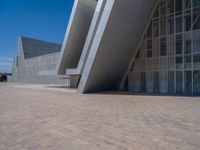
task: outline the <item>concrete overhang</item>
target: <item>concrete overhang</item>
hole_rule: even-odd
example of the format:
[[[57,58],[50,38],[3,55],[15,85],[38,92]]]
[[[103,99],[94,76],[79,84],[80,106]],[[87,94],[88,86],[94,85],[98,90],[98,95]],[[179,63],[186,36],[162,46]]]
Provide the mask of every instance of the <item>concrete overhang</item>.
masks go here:
[[[94,37],[98,27],[99,22],[101,18],[102,14],[103,13],[106,2],[106,0],[99,0],[97,4],[97,6],[95,10],[94,14],[87,36],[80,59],[79,60],[78,66],[75,68],[71,68],[66,70],[66,74],[71,75],[81,75],[85,66],[85,64],[87,60],[91,47],[92,43],[93,43]]]
[[[107,90],[117,89],[127,69],[132,56],[136,50],[137,45],[150,15],[156,0],[109,0],[105,1],[105,7],[100,19],[90,48],[89,53],[78,88],[78,92],[94,92],[98,91]]]
[[[89,29],[93,16],[96,7],[97,1],[95,0],[75,0],[67,29],[64,41],[62,47],[60,57],[57,68],[57,74],[63,75],[66,73],[66,69],[69,68],[76,68],[78,64],[81,55],[85,42]]]

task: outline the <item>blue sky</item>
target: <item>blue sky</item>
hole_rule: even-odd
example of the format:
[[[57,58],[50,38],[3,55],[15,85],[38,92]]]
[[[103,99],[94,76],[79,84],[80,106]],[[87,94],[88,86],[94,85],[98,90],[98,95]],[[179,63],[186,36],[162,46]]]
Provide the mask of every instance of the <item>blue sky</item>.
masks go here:
[[[64,38],[65,31],[67,26],[73,3],[74,0],[0,0],[0,72],[10,72],[11,70],[13,56],[15,56],[17,51],[17,45],[18,37],[21,35],[39,39],[60,43],[62,43]]]

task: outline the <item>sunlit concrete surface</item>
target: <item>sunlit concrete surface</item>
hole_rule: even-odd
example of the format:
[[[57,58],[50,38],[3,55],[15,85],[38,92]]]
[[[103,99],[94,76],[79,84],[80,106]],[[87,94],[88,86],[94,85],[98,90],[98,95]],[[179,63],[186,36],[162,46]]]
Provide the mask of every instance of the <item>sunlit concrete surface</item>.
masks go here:
[[[60,55],[60,60],[58,60],[57,73],[62,75],[66,73],[66,68],[74,68],[78,65],[79,59],[81,55],[88,32],[93,16],[97,2],[96,0],[75,0],[74,3],[71,14],[70,18],[66,32]]]
[[[119,93],[91,94],[87,95],[75,94],[73,91],[61,88],[41,85],[5,84],[0,84],[0,150],[23,150],[21,149],[42,150],[48,149],[57,150],[120,150],[162,150],[199,150],[200,144],[200,97],[184,97],[162,96],[136,95],[126,95],[130,93]]]
[[[70,83],[69,79],[68,78],[64,76],[52,75],[41,75],[41,72],[49,72],[49,70],[54,70],[56,69],[57,61],[58,60],[60,55],[61,45],[56,43],[40,40],[22,36],[20,36],[18,42],[18,50],[17,54],[14,58],[14,59],[12,67],[12,75],[8,80],[8,82],[13,83],[22,83],[43,84],[56,84],[69,85]]]

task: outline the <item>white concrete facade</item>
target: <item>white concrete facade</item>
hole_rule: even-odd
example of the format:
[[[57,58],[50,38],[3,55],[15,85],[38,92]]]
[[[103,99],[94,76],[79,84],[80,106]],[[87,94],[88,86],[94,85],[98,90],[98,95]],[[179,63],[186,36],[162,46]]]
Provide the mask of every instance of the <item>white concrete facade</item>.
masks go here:
[[[106,1],[105,7],[92,45],[86,64],[85,69],[82,75],[79,86],[78,88],[79,92],[89,92],[107,90],[118,89],[121,81],[128,65],[133,54],[139,38],[142,32],[154,5],[155,1],[153,0],[146,1],[140,0],[127,0],[123,1],[117,0]],[[139,12],[142,10],[142,13]]]
[[[200,27],[200,4],[199,0],[111,0],[75,0],[70,19],[62,46],[61,51],[54,60],[56,67],[40,70],[38,74],[43,74],[47,73],[69,77],[70,81],[70,86],[76,88],[78,92],[82,93],[113,90],[127,90],[137,92],[160,93],[187,94],[200,94],[200,88],[198,88],[200,84],[200,57],[200,35],[199,31]]]
[[[41,71],[52,70],[56,68],[59,57],[60,52],[56,52],[43,55],[41,55],[34,57],[30,56],[30,58],[26,58],[25,53],[26,50],[23,50],[27,47],[25,47],[23,42],[25,42],[22,37],[19,38],[18,47],[18,52],[16,57],[14,57],[13,67],[12,71],[12,75],[9,79],[9,82],[20,83],[31,83],[38,84],[36,83],[43,84],[53,84],[64,85],[68,86],[69,85],[69,81],[68,79],[61,76],[56,75],[52,76],[42,76],[38,73]],[[36,46],[31,43],[35,43],[35,39],[32,39],[26,38],[26,40],[28,47],[32,46]],[[42,42],[43,43],[49,48],[51,48],[47,42],[43,41],[39,41],[39,45],[40,47]],[[59,49],[59,44],[58,47]]]
[[[155,5],[155,9],[152,13],[152,17],[150,18],[143,35],[141,36],[140,41],[138,45],[136,53],[134,54],[129,66],[127,73],[124,77],[124,82],[126,79],[128,83],[127,88],[131,91],[138,92],[159,93],[163,93],[193,95],[200,95],[200,1],[196,0],[179,0],[175,1],[171,0],[159,0],[157,4]]]
[[[61,62],[60,67],[62,70],[66,70],[66,72],[61,72],[71,76],[71,78],[76,77],[75,82],[79,92],[87,92],[107,90],[114,89],[118,88],[131,58],[133,54],[139,38],[149,17],[149,15],[153,8],[155,0],[151,0],[147,2],[142,0],[128,0],[124,1],[116,0],[101,0],[97,3],[91,23],[88,27],[89,30],[86,36],[85,43],[81,44],[84,47],[80,50],[81,54],[75,55],[80,59],[78,63],[74,66],[66,66],[68,63],[65,62],[65,67]],[[73,29],[72,23],[74,18],[76,18],[75,12],[78,11],[77,6],[77,0],[75,2],[68,27],[65,40],[64,39],[63,47],[68,46],[67,42],[73,34],[68,32]],[[65,54],[61,53],[63,60],[68,61],[70,60],[66,54],[69,49],[63,49],[62,50],[67,52]],[[139,13],[142,9],[144,13]],[[82,35],[83,31],[78,33]],[[71,51],[75,51],[72,48]]]
[[[75,0],[74,3],[72,10],[71,15],[66,32],[60,55],[60,59],[58,60],[57,73],[62,75],[66,73],[66,69],[76,68],[78,64],[85,42],[87,36],[94,12],[97,3],[96,0]]]

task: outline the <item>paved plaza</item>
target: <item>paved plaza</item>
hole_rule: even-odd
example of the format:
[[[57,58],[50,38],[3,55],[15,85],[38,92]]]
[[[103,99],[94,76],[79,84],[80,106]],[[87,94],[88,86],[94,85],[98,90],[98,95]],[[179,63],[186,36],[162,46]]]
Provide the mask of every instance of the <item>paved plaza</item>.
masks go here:
[[[84,95],[75,93],[75,91],[63,88],[50,87],[46,87],[42,85],[28,85],[6,84],[0,83],[0,150],[200,150],[200,97],[187,97],[165,96],[133,95],[129,93],[110,93],[88,94]]]

